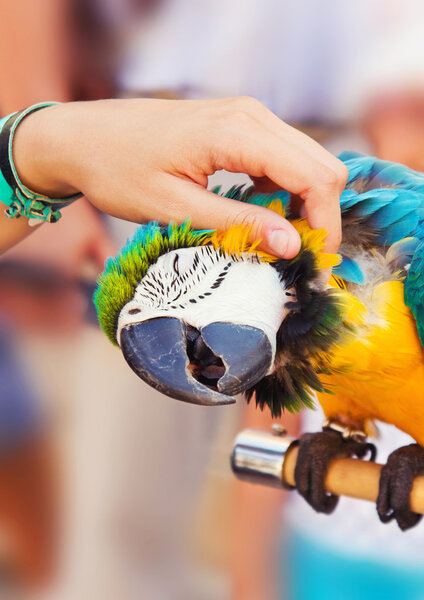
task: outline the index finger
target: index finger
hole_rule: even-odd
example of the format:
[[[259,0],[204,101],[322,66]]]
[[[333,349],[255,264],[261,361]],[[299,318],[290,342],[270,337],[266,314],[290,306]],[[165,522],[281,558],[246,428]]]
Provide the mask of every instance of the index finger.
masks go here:
[[[306,216],[311,228],[325,228],[328,233],[325,246],[327,251],[336,252],[341,242],[341,228],[340,195],[345,183],[344,178],[330,167],[298,145],[269,131],[253,120],[248,127],[227,132],[231,137],[231,146],[227,145],[226,139],[220,149],[219,167],[235,172],[240,171],[255,177],[267,177],[286,190],[301,197],[305,205]]]

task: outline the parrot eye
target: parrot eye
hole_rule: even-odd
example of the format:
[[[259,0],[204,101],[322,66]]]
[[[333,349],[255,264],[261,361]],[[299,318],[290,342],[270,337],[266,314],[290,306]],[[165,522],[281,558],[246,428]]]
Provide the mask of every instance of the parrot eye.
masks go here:
[[[196,254],[194,256],[192,251],[188,251],[188,252],[183,249],[176,253],[172,261],[172,269],[175,274],[181,277],[182,276],[189,272],[192,272],[193,266],[194,268],[199,261]]]
[[[174,272],[178,275],[180,274],[178,266],[178,259],[179,259],[178,255],[176,255],[173,262],[173,266]]]

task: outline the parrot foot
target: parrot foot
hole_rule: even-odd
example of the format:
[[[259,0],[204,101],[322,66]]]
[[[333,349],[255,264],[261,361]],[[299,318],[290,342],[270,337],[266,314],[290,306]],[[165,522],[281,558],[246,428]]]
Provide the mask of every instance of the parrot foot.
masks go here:
[[[404,531],[416,525],[420,520],[422,515],[411,511],[410,506],[410,494],[415,477],[420,474],[424,474],[424,448],[416,444],[412,444],[400,448],[390,454],[387,463],[383,466],[380,477],[379,492],[377,500],[377,510],[380,520],[385,523],[395,519],[401,530]]]
[[[328,514],[332,513],[336,507],[339,497],[326,491],[325,486],[325,481],[330,462],[336,458],[358,457],[363,458],[369,453],[371,462],[375,459],[376,451],[374,445],[364,441],[365,437],[360,441],[342,434],[341,430],[335,430],[330,426],[321,432],[304,434],[299,441],[299,451],[294,476],[297,490],[314,510]]]

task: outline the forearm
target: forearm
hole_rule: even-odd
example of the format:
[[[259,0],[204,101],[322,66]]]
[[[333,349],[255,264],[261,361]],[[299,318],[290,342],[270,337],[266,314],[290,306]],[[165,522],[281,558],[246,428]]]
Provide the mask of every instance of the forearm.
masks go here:
[[[62,150],[63,138],[54,118],[48,116],[46,122],[44,113],[40,120],[36,112],[45,113],[56,110],[54,106],[31,113],[20,122],[13,134],[10,133],[2,148],[2,153],[7,152],[7,147],[11,143],[13,158],[13,163],[21,183],[30,189],[52,198],[69,197],[75,190],[61,181],[62,163],[56,161],[64,153]],[[1,189],[5,196],[2,205],[0,226],[0,252],[5,251],[25,237],[36,228],[32,225],[38,221],[31,220],[31,224],[26,217],[31,215],[26,213],[22,205],[18,212],[22,215],[18,218],[7,218],[5,211],[8,207],[7,203],[9,202],[6,189]],[[8,180],[9,185],[13,190],[19,183],[12,183]],[[3,177],[7,178],[7,170],[4,166]],[[33,206],[33,200],[27,200],[29,205]],[[21,202],[17,195],[13,201]],[[8,213],[12,210],[9,206]]]
[[[55,198],[63,198],[80,191],[97,208],[113,216],[138,223],[151,220],[181,223],[190,217],[194,228],[226,230],[232,224],[244,224],[252,242],[260,240],[260,249],[278,257],[293,258],[300,249],[300,237],[293,225],[277,212],[255,205],[246,206],[234,199],[214,194],[206,189],[209,175],[220,169],[246,173],[254,178],[272,180],[275,187],[288,190],[304,201],[305,213],[312,228],[327,228],[327,251],[336,251],[341,228],[339,196],[345,184],[347,171],[343,164],[312,141],[279,120],[256,100],[242,98],[231,98],[206,101],[173,101],[141,99],[66,103],[33,112],[17,126],[13,143],[13,157],[20,180],[31,190]],[[30,194],[30,201],[21,205],[17,199],[14,214],[35,215]],[[48,218],[54,203],[44,200],[42,218]],[[27,191],[21,185],[20,190],[28,197]]]

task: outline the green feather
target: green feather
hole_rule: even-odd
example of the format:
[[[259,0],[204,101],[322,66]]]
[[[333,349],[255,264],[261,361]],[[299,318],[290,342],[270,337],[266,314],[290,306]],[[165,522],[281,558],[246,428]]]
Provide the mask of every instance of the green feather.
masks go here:
[[[180,225],[171,224],[166,229],[153,222],[140,227],[115,258],[110,258],[106,263],[104,273],[98,278],[98,287],[94,295],[94,300],[100,325],[112,343],[117,345],[116,335],[117,321],[121,310],[133,297],[136,289],[151,264],[155,263],[160,256],[175,249],[201,245],[210,232],[193,230],[188,220]]]

